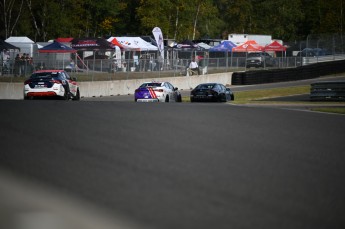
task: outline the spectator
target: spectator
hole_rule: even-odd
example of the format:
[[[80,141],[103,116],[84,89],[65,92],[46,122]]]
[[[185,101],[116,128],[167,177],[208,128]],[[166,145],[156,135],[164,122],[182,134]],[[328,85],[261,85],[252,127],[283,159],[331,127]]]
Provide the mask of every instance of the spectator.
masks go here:
[[[199,75],[200,75],[199,68],[199,67],[196,61],[195,62],[195,58],[192,58],[192,60],[189,65],[189,71],[190,75],[192,75],[196,73]]]
[[[16,77],[17,75],[21,75],[21,55],[19,54],[17,54],[15,58],[14,71],[14,76]]]
[[[26,55],[24,52],[24,54],[20,56],[20,76],[25,76],[26,66]]]
[[[25,74],[30,73],[31,74],[33,70],[33,58],[30,57],[28,53],[24,55],[25,64],[24,62],[25,66],[24,65],[25,69],[25,73],[24,75],[27,75]]]

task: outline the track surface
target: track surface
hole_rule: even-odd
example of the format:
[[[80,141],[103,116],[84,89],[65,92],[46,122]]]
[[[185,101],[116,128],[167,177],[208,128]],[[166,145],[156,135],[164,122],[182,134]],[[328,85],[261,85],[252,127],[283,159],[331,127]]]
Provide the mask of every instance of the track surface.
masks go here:
[[[337,115],[280,109],[247,107],[225,104],[198,103],[162,104],[104,101],[47,101],[0,101],[0,136],[1,142],[0,167],[48,185],[61,192],[77,196],[122,215],[145,227],[158,229],[263,228],[345,228],[345,197],[345,152],[343,142],[345,138],[345,119],[343,115]]]
[[[229,87],[235,92],[242,91],[258,90],[274,88],[290,87],[295,86],[305,85],[309,85],[314,82],[321,81],[344,80],[345,80],[345,76],[327,76],[323,77],[298,81],[293,81],[277,83],[264,84],[252,85],[234,85]],[[83,98],[84,101],[126,101],[126,102],[130,101],[134,101],[134,95],[122,95],[120,96],[97,97],[87,98]],[[300,101],[304,102],[309,101],[309,94],[305,94],[303,95],[293,96],[278,98],[268,99],[271,101]],[[190,96],[190,90],[180,90],[182,96]]]

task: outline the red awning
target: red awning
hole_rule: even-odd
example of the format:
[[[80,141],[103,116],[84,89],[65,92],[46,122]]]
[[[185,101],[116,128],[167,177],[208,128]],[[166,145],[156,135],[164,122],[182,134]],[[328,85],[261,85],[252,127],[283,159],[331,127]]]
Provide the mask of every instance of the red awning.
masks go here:
[[[232,51],[235,52],[259,52],[263,51],[263,47],[257,44],[255,41],[251,40],[239,46],[233,48]]]
[[[61,43],[68,43],[73,42],[71,41],[75,38],[58,38],[54,40]]]
[[[286,47],[280,44],[279,42],[275,41],[270,44],[264,47],[264,50],[267,51],[286,51]]]

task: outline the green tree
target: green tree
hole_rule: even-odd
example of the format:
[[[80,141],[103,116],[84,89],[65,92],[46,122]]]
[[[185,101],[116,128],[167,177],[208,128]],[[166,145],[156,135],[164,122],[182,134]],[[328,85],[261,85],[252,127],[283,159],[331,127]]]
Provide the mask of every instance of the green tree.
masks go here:
[[[186,39],[193,39],[198,38],[203,35],[204,36],[211,33],[214,34],[214,29],[220,21],[216,15],[218,15],[218,11],[214,5],[212,0],[199,0],[183,1],[179,0],[175,1],[166,0],[162,1],[154,0],[141,0],[140,5],[137,9],[138,18],[141,23],[142,33],[146,34],[151,33],[152,29],[157,26],[161,28],[165,36],[179,40]]]
[[[270,34],[277,39],[289,40],[306,39],[311,34],[327,33],[332,34],[342,34],[344,19],[344,0],[200,0],[192,0],[188,1],[180,0],[86,0],[0,0],[0,36],[5,39],[12,35],[27,36],[36,41],[45,41],[59,37],[94,37],[115,35],[150,35],[153,28],[157,26],[161,28],[165,38],[172,38],[176,40],[201,38],[206,37],[226,39],[229,33]]]
[[[23,4],[24,6],[24,0],[18,0],[20,1],[14,0],[4,0],[0,1],[0,8],[1,14],[0,18],[1,22],[1,33],[0,35],[6,38],[12,35],[17,25],[22,14]]]
[[[169,21],[171,11],[170,10],[173,6],[172,2],[169,0],[140,0],[140,3],[136,10],[137,16],[140,23],[141,30],[139,31],[143,34],[147,35],[151,35],[152,34],[152,30],[153,28],[158,26],[159,27],[164,31],[169,31],[170,24]]]
[[[285,40],[293,40],[297,38],[297,27],[301,20],[303,22],[303,14],[300,9],[301,9],[301,0],[268,0],[264,1],[257,1],[253,6],[254,9],[261,9],[256,11],[254,19],[253,19],[255,26],[252,31],[253,33],[262,34],[271,34],[273,38],[277,38]]]
[[[248,33],[252,32],[253,28],[252,16],[253,14],[253,8],[252,4],[250,0],[216,0],[215,2],[221,16],[221,18],[224,24],[222,31],[222,35],[223,39],[226,39],[229,33]]]

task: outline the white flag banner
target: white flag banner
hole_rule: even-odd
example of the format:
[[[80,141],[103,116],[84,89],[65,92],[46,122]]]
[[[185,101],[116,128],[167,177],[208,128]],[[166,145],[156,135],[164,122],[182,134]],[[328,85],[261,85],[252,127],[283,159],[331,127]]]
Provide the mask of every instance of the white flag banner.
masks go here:
[[[164,46],[163,35],[161,29],[159,27],[155,27],[152,32],[155,38],[156,44],[157,42],[158,50],[160,51],[161,55],[161,56],[164,60]]]

